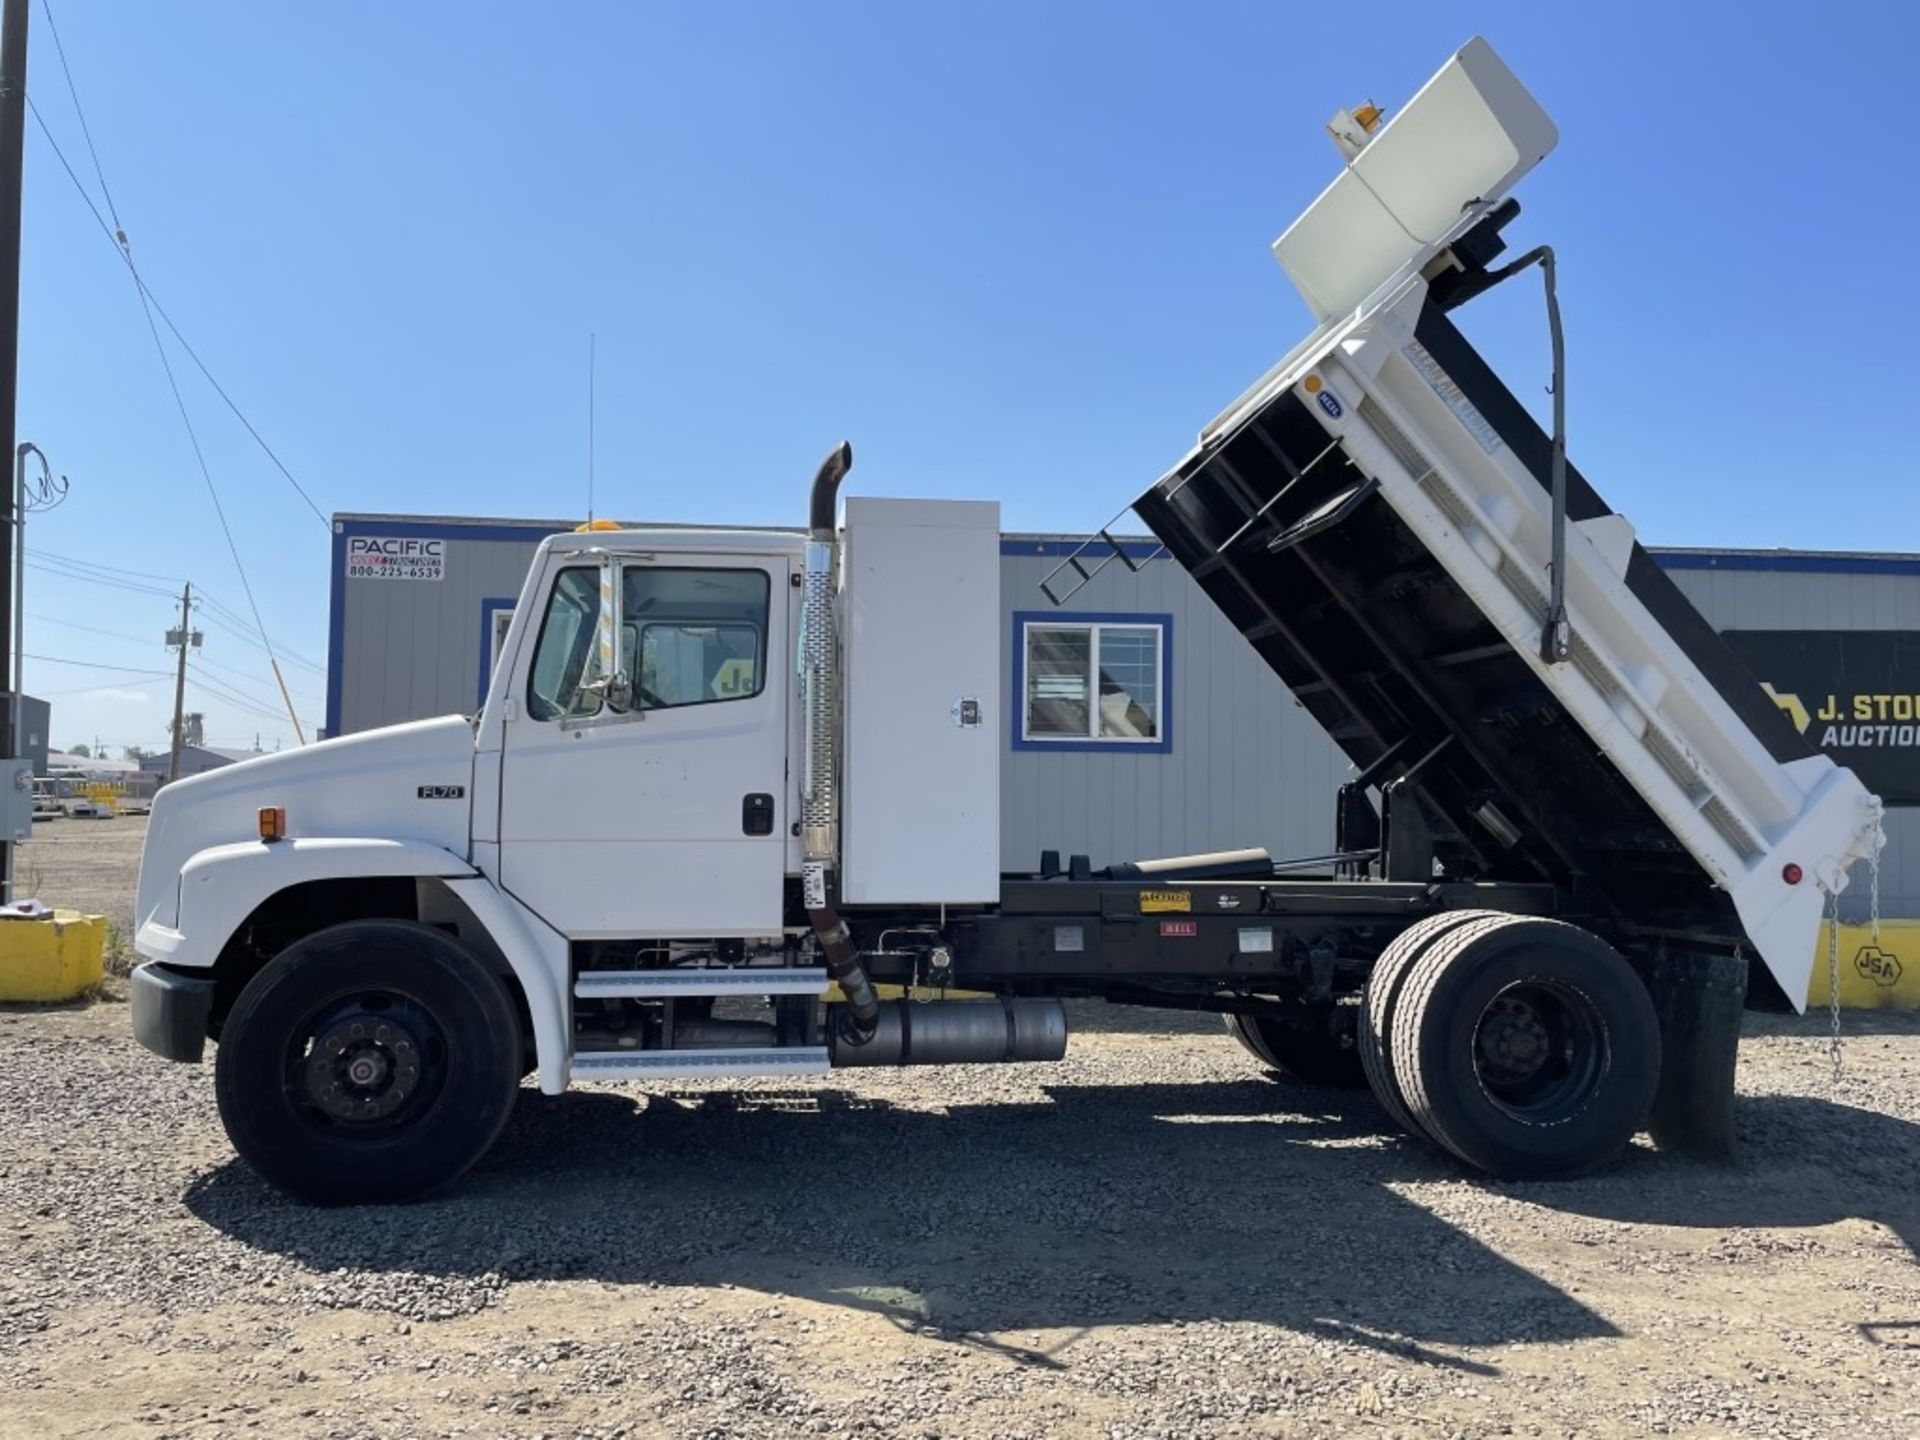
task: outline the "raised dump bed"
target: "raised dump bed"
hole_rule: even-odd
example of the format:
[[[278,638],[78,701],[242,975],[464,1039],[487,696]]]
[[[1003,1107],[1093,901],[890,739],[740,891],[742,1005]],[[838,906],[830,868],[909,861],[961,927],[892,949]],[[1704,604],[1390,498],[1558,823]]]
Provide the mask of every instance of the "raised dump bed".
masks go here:
[[[1553,125],[1483,41],[1461,51],[1396,118],[1361,140],[1339,178],[1274,247],[1320,326],[1208,428],[1192,453],[1135,503],[1138,514],[1350,756],[1366,783],[1342,798],[1341,849],[1366,850],[1380,839],[1366,785],[1384,795],[1386,850],[1371,868],[1395,880],[1430,874],[1554,884],[1627,933],[1751,947],[1785,1000],[1804,1005],[1824,896],[1845,886],[1847,867],[1879,846],[1879,804],[1851,773],[1812,751],[1576,468],[1564,466],[1564,526],[1555,526],[1554,443],[1450,321],[1448,311],[1543,256],[1492,269],[1518,207],[1504,193],[1554,143]],[[1564,626],[1552,623],[1555,528],[1564,543]]]

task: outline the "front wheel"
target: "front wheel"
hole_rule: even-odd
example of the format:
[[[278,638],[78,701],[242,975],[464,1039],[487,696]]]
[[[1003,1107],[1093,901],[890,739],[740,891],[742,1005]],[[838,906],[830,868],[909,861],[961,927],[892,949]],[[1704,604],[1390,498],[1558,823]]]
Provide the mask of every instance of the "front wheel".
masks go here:
[[[422,924],[379,920],[346,923],[305,937],[284,950],[246,987],[225,1020],[216,1057],[216,1096],[222,1121],[237,1152],[261,1177],[296,1199],[323,1204],[391,1202],[415,1198],[457,1179],[489,1149],[512,1111],[521,1068],[518,1017],[502,981],[449,936]]]

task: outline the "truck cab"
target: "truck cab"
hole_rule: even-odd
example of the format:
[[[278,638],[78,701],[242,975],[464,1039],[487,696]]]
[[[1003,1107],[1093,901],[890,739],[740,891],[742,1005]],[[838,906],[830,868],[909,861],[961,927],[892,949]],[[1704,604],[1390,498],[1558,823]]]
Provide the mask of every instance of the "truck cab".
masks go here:
[[[550,927],[572,940],[779,936],[785,922],[786,877],[798,871],[797,847],[788,830],[798,799],[789,763],[794,723],[792,673],[802,538],[780,533],[619,531],[569,536],[547,542],[536,561],[473,737],[472,856],[475,866]]]

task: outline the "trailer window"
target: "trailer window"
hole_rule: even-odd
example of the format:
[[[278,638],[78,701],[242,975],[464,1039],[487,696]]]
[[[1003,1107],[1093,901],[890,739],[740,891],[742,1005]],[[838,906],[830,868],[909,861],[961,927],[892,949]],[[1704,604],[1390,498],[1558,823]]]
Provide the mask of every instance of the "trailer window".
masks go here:
[[[764,689],[770,590],[769,575],[761,570],[628,567],[622,572],[622,670],[632,678],[634,710],[670,708],[748,699]]]
[[[599,573],[596,567],[579,566],[563,569],[556,579],[542,623],[529,676],[526,701],[528,717],[541,721],[598,714],[602,703],[599,691],[582,689],[598,675],[594,643],[599,604]]]
[[[1034,748],[1062,745],[1166,748],[1164,717],[1167,623],[1158,617],[1149,622],[1125,616],[1087,622],[1035,621],[1020,616],[1019,739]]]

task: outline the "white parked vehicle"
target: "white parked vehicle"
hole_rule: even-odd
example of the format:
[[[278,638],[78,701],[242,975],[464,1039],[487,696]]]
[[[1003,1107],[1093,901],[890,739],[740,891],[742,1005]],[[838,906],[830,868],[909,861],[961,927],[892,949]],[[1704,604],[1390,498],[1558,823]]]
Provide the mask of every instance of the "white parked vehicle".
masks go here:
[[[170,784],[156,798],[139,880],[132,1018],[143,1045],[190,1062],[215,1038],[217,1103],[239,1154],[288,1193],[322,1201],[406,1198],[457,1177],[493,1143],[529,1070],[548,1094],[587,1081],[816,1074],[837,1066],[1052,1060],[1066,1048],[1064,995],[1217,1010],[1258,1060],[1305,1080],[1364,1079],[1400,1124],[1470,1164],[1504,1176],[1563,1176],[1605,1161],[1649,1122],[1664,1144],[1728,1143],[1732,1057],[1750,970],[1756,996],[1803,1004],[1824,900],[1878,844],[1878,804],[1850,773],[1806,749],[1749,676],[1449,322],[1447,312],[1550,252],[1497,268],[1512,187],[1554,144],[1553,125],[1487,45],[1462,49],[1390,124],[1368,109],[1335,118],[1347,165],[1275,247],[1318,323],[1134,509],[1349,754],[1358,772],[1337,802],[1338,853],[1302,867],[1253,851],[1105,864],[1049,856],[1037,874],[1003,874],[998,848],[1002,727],[996,505],[837,497],[852,456],[844,446],[820,469],[805,532],[589,531],[549,539],[530,567],[483,710],[353,735]],[[877,981],[994,998],[880,1002]],[[1061,571],[1076,584],[1099,568],[1104,535]],[[1099,704],[1090,681],[1059,704]]]

